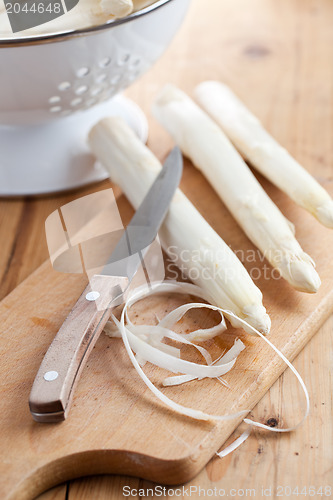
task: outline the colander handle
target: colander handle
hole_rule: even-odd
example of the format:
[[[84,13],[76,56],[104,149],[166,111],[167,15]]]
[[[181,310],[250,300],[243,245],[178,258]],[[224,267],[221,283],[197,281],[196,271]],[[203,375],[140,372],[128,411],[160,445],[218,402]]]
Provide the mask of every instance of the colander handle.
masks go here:
[[[55,337],[43,359],[36,377],[30,394],[29,403],[30,411],[34,419],[39,422],[58,422],[63,420],[67,417],[75,389],[86,361],[114,308],[123,301],[123,293],[127,286],[129,279],[122,277],[96,276],[90,280],[90,284],[85,289]]]

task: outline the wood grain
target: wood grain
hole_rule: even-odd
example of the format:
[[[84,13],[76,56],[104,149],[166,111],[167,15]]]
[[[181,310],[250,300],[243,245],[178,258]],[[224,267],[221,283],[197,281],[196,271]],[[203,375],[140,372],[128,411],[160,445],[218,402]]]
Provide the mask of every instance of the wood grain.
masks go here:
[[[0,496],[5,500],[21,499],[28,500],[45,489],[59,482],[83,475],[103,473],[124,473],[168,484],[177,484],[191,479],[198,473],[230,435],[242,419],[236,419],[219,423],[199,422],[177,415],[158,402],[136,375],[120,339],[100,338],[92,352],[75,392],[70,417],[60,424],[40,424],[33,421],[28,408],[28,399],[31,385],[44,353],[82,290],[83,276],[58,273],[47,262],[0,303],[0,355],[3,362],[0,371],[2,383],[0,403],[3,436],[0,445],[1,453],[7,459],[0,464],[0,476],[4,479],[0,485]],[[224,377],[232,389],[224,388],[214,380],[205,380],[192,384],[190,388],[167,388],[166,394],[179,403],[214,414],[225,414],[253,408],[285,368],[284,362],[261,340],[230,328],[224,335],[208,343],[215,359],[225,349],[231,347],[236,337],[240,337],[246,346],[232,371]],[[307,296],[287,289],[284,280],[275,281],[275,294],[265,295],[274,326],[270,337],[289,359],[293,359],[333,310],[333,270],[326,269],[321,290],[314,296]],[[145,324],[154,324],[155,313],[159,318],[190,297],[179,297],[166,294],[145,299],[132,307],[133,320]],[[321,249],[315,248],[317,238],[313,239],[311,246],[317,261],[326,264],[330,261],[330,253],[326,250],[333,244],[333,233]],[[291,414],[276,416],[276,425],[290,426],[301,418],[301,410],[295,405]],[[203,322],[199,316],[190,314],[179,324],[180,332],[190,331]],[[168,372],[149,365],[145,370],[151,380],[159,386]],[[180,349],[183,357],[200,360],[191,347],[185,346]],[[247,249],[247,239],[239,233],[239,248]],[[263,276],[259,283],[262,289],[269,286]],[[324,235],[316,228],[312,230],[324,242]],[[258,420],[269,423],[264,415]],[[207,321],[215,322],[212,315]]]
[[[129,280],[124,277],[118,277],[95,275],[91,279],[71,311],[60,328],[44,356],[33,384],[29,398],[30,411],[37,422],[59,422],[67,418],[70,408],[72,399],[82,371],[87,362],[89,356],[105,326],[112,312],[120,302],[116,300],[125,290]],[[52,381],[44,379],[45,374],[55,371],[58,377]],[[98,300],[88,301],[87,295],[92,292],[100,294]]]
[[[129,93],[148,112],[152,98],[162,84],[170,80],[189,92],[201,79],[218,78],[227,82],[259,117],[278,140],[323,183],[332,194],[333,185],[332,164],[333,159],[331,118],[333,75],[332,54],[333,50],[332,33],[333,6],[329,0],[280,0],[254,0],[250,3],[245,0],[208,0],[204,2],[194,0],[191,12],[183,29],[166,55],[151,72],[133,87]],[[301,431],[291,435],[272,437],[257,432],[237,451],[225,460],[214,460],[191,484],[206,487],[210,485],[225,487],[257,487],[282,484],[310,485],[332,482],[332,436],[331,426],[332,404],[330,396],[332,392],[332,381],[329,375],[333,324],[332,319],[310,343],[298,359],[297,364],[309,385],[313,403],[311,416]],[[47,258],[43,230],[43,225],[47,214],[76,196],[69,194],[61,197],[51,197],[44,200],[1,202],[1,248],[0,252],[1,292],[3,297]],[[287,373],[283,389],[280,380],[267,394],[255,411],[256,417],[278,417],[292,414],[299,395],[293,378]],[[125,484],[151,486],[135,479],[111,477],[72,482],[66,496],[71,500],[86,498],[122,498],[120,485]],[[223,206],[210,190],[211,211],[206,216],[211,224],[224,236],[234,224],[231,219],[222,220]],[[193,195],[197,186],[205,185],[201,177],[192,176],[192,166],[186,165],[182,188],[201,211],[205,210],[206,200]],[[172,143],[151,119],[150,147],[163,159]],[[292,220],[296,220],[297,209],[291,204],[285,204],[285,196],[271,188],[270,193]],[[131,214],[131,208],[123,201],[122,214]],[[228,241],[237,249],[237,237],[231,236]],[[67,491],[58,489],[56,494],[65,499]],[[313,238],[312,225],[306,236]],[[86,194],[90,190],[83,190],[80,194]]]

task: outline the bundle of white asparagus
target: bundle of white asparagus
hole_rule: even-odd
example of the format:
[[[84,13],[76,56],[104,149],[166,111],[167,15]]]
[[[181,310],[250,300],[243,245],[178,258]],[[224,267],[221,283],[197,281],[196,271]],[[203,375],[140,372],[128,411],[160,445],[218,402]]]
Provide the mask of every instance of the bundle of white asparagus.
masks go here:
[[[262,303],[262,293],[255,285],[244,267],[229,247],[209,225],[182,192],[178,190],[172,202],[167,215],[159,233],[163,248],[172,255],[175,262],[192,280],[209,294],[214,304],[229,310],[264,334],[270,331],[270,320]],[[107,170],[112,181],[119,185],[135,209],[139,206],[161,167],[160,163],[148,148],[140,141],[129,127],[119,118],[109,118],[103,120],[92,129],[89,138],[91,149]],[[233,326],[240,326],[235,319],[228,317]],[[254,333],[249,329],[249,333]]]
[[[156,2],[156,0],[80,0],[78,4],[70,11],[60,17],[42,25],[23,31],[22,35],[33,35],[55,33],[101,25],[110,20],[125,17],[133,12],[138,11]],[[9,37],[20,36],[20,34],[13,34],[10,26],[8,17],[5,8],[0,6],[0,37]]]
[[[329,228],[333,228],[333,200],[325,189],[267,132],[257,118],[253,115],[227,86],[219,82],[213,81],[208,81],[200,84],[195,91],[195,96],[199,103],[218,124],[240,152],[258,171],[288,195],[299,205],[310,212],[323,224]]]
[[[302,249],[295,237],[293,225],[287,220],[263,189],[242,158],[217,124],[183,92],[169,84],[162,90],[155,103],[153,110],[155,116],[168,131],[182,150],[202,172],[210,182],[251,241],[258,247],[274,268],[278,269],[282,276],[297,290],[312,293],[317,291],[321,283],[312,259]]]

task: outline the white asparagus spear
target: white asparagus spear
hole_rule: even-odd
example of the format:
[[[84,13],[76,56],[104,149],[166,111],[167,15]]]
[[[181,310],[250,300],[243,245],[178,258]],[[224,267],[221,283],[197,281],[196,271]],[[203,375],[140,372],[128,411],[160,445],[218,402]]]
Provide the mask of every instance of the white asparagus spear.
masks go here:
[[[157,1],[155,0],[133,0],[134,8],[135,11],[138,11],[143,9],[151,5]]]
[[[101,7],[104,13],[108,14],[117,18],[125,17],[130,14],[133,10],[133,0],[101,0]]]
[[[130,13],[139,11],[151,5],[157,1],[155,0],[100,0],[102,9],[106,14],[109,14],[117,18],[127,17]]]
[[[265,334],[270,330],[270,319],[262,303],[262,293],[252,280],[244,267],[229,247],[211,227],[181,191],[177,190],[159,234],[164,249],[173,259],[179,268],[198,285],[210,294],[215,304],[228,309]],[[92,130],[89,137],[89,142],[93,152],[106,168],[112,181],[119,185],[134,207],[138,208],[161,167],[160,162],[120,118],[107,118],[98,123]],[[231,317],[230,322],[235,326],[239,326]]]
[[[134,11],[136,12],[141,10],[151,5],[157,1],[155,0],[100,0],[102,9],[105,13],[113,16],[119,18],[126,17]]]
[[[317,291],[321,283],[318,275],[314,268],[314,262],[301,248],[295,237],[292,224],[286,219],[266,193],[238,153],[219,127],[184,92],[169,84],[162,90],[155,103],[153,110],[155,116],[173,137],[182,150],[202,172],[207,178],[252,242],[257,246],[273,266],[278,269],[283,277],[299,291],[313,293]]]
[[[198,102],[218,124],[244,157],[250,161],[253,166],[283,191],[289,195],[296,203],[311,213],[325,226],[333,229],[333,200],[325,189],[267,132],[259,121],[227,86],[219,82],[207,81],[199,85],[194,92]]]

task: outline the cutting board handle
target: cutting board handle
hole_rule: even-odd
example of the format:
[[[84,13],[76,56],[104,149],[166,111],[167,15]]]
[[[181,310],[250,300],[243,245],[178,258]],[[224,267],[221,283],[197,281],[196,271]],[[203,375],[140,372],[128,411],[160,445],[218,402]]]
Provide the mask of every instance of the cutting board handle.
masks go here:
[[[95,275],[85,289],[60,329],[50,346],[41,364],[33,385],[30,395],[29,402],[30,411],[34,419],[39,422],[58,422],[64,420],[68,413],[75,388],[86,361],[114,308],[122,302],[122,295],[128,284],[128,279],[123,277],[115,277]]]

